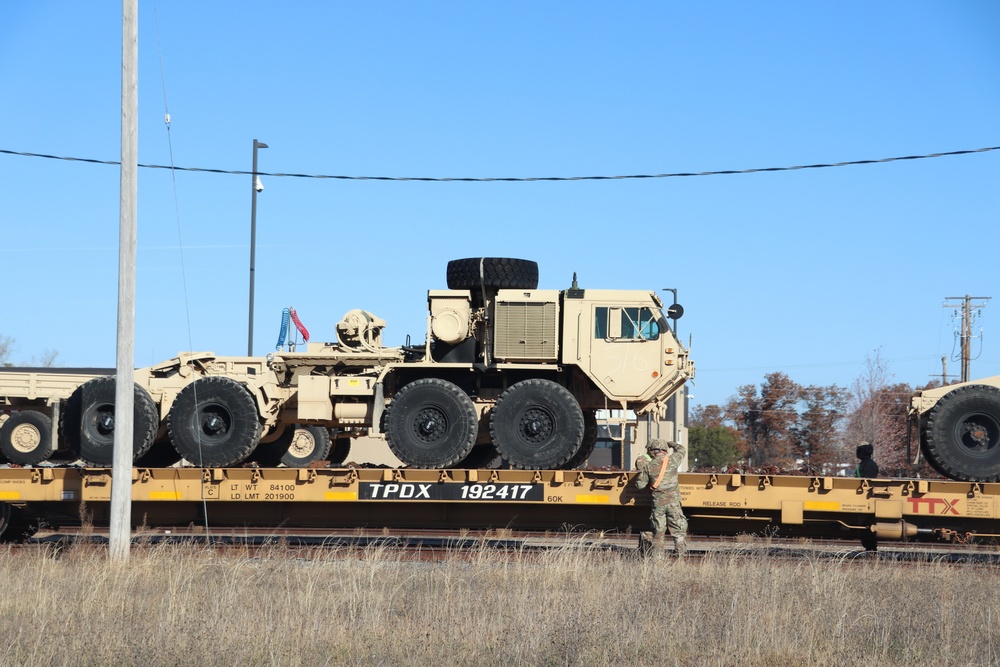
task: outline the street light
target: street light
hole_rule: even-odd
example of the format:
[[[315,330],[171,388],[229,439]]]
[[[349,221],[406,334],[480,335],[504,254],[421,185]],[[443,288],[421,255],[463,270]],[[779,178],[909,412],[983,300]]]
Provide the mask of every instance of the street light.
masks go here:
[[[667,403],[667,416],[674,425],[674,438],[678,439],[682,428],[686,428],[687,423],[688,399],[681,405],[678,398],[686,392],[686,388],[671,395]],[[680,341],[677,337],[677,320],[683,315],[684,309],[677,301],[677,288],[663,288],[662,291],[670,291],[673,296],[673,303],[665,309],[667,317],[673,321],[673,334],[679,345]]]
[[[252,195],[249,275],[249,311],[248,334],[248,356],[253,356],[253,337],[254,301],[255,253],[256,221],[256,202],[258,192],[263,191],[263,186],[257,174],[258,154],[258,148],[269,148],[266,144],[253,139],[253,160],[251,185]]]
[[[683,308],[677,301],[677,288],[663,288],[662,291],[668,291],[673,293],[673,304],[667,308],[667,312],[666,313],[669,318],[673,320],[673,331],[675,338],[677,335],[677,321],[683,314]]]

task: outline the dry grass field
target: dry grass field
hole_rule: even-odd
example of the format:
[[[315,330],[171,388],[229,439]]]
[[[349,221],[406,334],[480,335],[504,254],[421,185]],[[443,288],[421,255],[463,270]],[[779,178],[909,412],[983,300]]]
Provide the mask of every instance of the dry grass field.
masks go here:
[[[405,561],[379,547],[355,552],[322,550],[215,551],[193,546],[161,546],[134,549],[128,565],[109,565],[104,547],[82,545],[45,553],[0,549],[3,594],[0,604],[0,663],[7,665],[565,665],[960,665],[1000,663],[999,608],[1000,569],[927,563],[903,566],[886,562],[772,561],[747,550],[679,562],[642,560],[613,553],[570,548],[542,554],[501,554],[487,550],[428,562]]]

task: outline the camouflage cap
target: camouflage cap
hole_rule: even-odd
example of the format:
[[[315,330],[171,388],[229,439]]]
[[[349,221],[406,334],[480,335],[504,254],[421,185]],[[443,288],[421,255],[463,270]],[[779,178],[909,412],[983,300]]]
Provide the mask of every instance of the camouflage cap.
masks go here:
[[[649,441],[646,447],[647,451],[668,451],[671,449],[676,449],[678,446],[678,442],[671,440],[666,440],[658,438]]]
[[[666,451],[668,443],[664,440],[660,439],[653,439],[648,442],[646,447],[647,451]]]

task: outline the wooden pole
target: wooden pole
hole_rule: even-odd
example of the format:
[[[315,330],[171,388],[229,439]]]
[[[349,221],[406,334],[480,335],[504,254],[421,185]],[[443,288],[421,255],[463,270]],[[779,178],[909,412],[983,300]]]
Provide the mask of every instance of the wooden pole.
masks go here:
[[[136,258],[138,139],[137,119],[138,105],[138,32],[137,20],[138,0],[122,0],[121,155],[118,308],[118,327],[116,361],[116,397],[109,539],[109,554],[112,561],[126,562],[129,556],[131,537],[131,506],[134,385],[134,338]]]

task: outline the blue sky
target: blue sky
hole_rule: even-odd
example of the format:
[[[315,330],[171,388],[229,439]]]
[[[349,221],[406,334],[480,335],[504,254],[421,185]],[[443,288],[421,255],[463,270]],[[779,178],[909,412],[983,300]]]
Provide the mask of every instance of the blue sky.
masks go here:
[[[839,162],[1000,146],[1000,4],[991,1],[507,3],[144,2],[140,4],[140,163],[176,166],[249,171],[254,137],[270,146],[258,156],[261,172],[405,177],[530,177],[694,172]],[[485,255],[538,260],[541,288],[567,288],[575,271],[583,288],[677,289],[686,313],[678,326],[698,366],[694,403],[718,403],[776,370],[803,384],[851,384],[878,350],[897,381],[920,384],[941,372],[941,355],[953,355],[955,322],[942,303],[949,296],[993,296],[977,323],[973,376],[1000,374],[1000,299],[997,264],[1000,151],[965,156],[788,172],[640,180],[506,183],[373,182],[265,177],[257,212],[255,354],[273,351],[283,307],[294,306],[315,340],[334,338],[334,325],[348,309],[363,307],[386,319],[389,344],[423,340],[426,290],[444,288],[448,259]],[[0,154],[1,274],[7,287],[0,332],[17,340],[12,360],[24,364],[52,349],[65,366],[112,366],[115,361],[119,172],[109,166]],[[238,355],[246,352],[249,270],[250,176],[140,170],[135,365],[150,365],[189,348]],[[0,4],[0,149],[114,161],[120,157],[121,4],[42,1]]]

